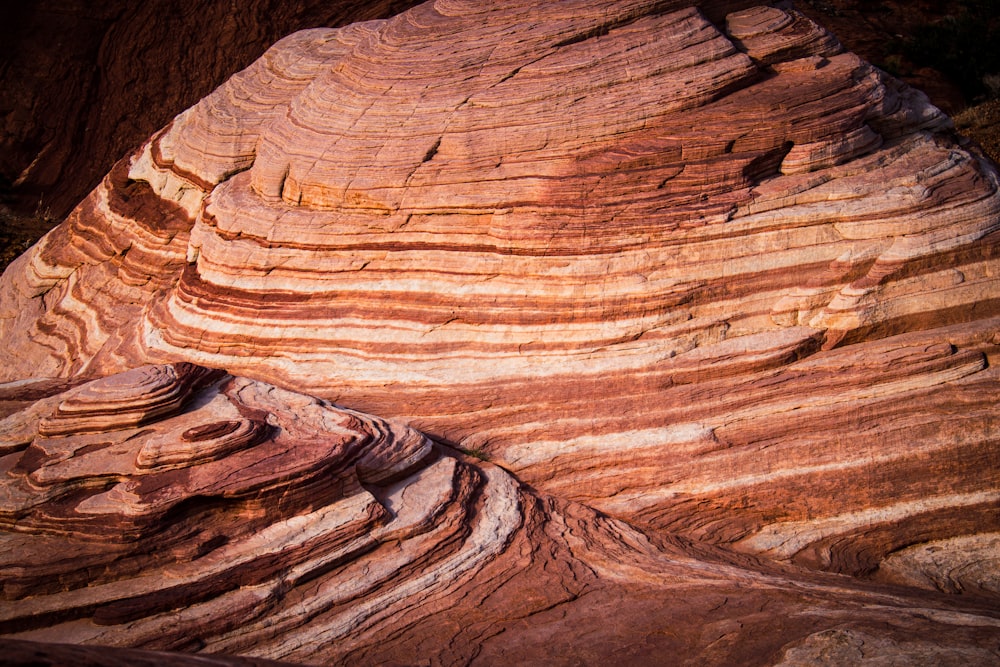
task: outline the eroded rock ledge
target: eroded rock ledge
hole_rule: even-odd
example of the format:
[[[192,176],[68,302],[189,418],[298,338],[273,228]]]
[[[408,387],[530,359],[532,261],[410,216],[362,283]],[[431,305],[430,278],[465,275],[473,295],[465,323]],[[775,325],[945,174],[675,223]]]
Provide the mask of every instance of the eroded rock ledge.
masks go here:
[[[123,160],[63,224],[13,264],[0,281],[0,371],[8,404],[4,497],[13,558],[4,631],[31,638],[233,653],[299,661],[380,661],[427,653],[444,662],[530,659],[540,646],[565,648],[567,661],[596,655],[651,659],[662,649],[708,662],[806,660],[835,646],[847,657],[861,644],[891,654],[982,662],[996,659],[1000,477],[997,443],[1000,199],[996,166],[967,147],[925,97],[860,60],[787,4],[626,2],[488,3],[437,0],[390,19],[290,35]],[[81,566],[67,568],[52,545],[83,544]],[[409,429],[490,460],[481,463]],[[395,420],[384,423],[329,401]],[[608,625],[611,607],[628,620]]]
[[[269,385],[183,363],[136,368],[53,395],[0,421],[5,482],[0,500],[4,581],[0,633],[23,640],[246,655],[291,661],[383,664],[422,655],[437,663],[532,659],[563,643],[555,661],[586,655],[570,639],[585,631],[601,654],[648,660],[689,645],[711,661],[730,662],[749,648],[758,659],[812,650],[831,626],[853,638],[873,632],[872,625],[891,621],[891,631],[878,630],[879,641],[904,654],[922,633],[953,625],[959,639],[936,643],[935,651],[974,660],[987,656],[1000,619],[963,610],[938,597],[872,589],[774,567],[689,543],[653,538],[585,507],[532,491],[497,466],[462,457],[410,429]],[[710,628],[742,623],[741,640],[705,645],[693,633],[707,621]],[[68,411],[90,425],[85,434],[54,433]],[[788,618],[775,629],[772,613],[746,615],[754,605],[777,605]],[[602,627],[598,619],[614,607],[621,622]],[[138,406],[160,405],[136,420]],[[859,621],[855,606],[873,606]],[[656,636],[667,627],[681,636]]]

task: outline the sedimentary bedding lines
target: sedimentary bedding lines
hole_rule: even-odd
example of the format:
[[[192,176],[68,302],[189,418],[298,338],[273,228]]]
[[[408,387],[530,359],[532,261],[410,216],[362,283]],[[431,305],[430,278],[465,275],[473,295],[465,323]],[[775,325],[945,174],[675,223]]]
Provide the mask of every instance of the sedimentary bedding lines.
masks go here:
[[[350,25],[342,29],[315,29],[298,32],[278,42],[248,68],[236,74],[209,96],[178,117],[167,131],[154,140],[152,162],[157,169],[171,171],[207,192],[217,184],[252,165],[256,154],[256,145],[262,130],[277,115],[284,113],[288,104],[322,72],[334,66],[361,41],[377,29],[381,21]],[[146,172],[133,168],[133,177],[148,177]]]
[[[13,452],[4,464],[11,482],[5,487],[3,517],[42,542],[50,535],[83,544],[81,571],[63,574],[64,595],[45,595],[44,563],[36,575],[18,551],[8,552],[3,560],[20,574],[4,591],[20,601],[2,604],[2,619],[6,632],[71,621],[66,631],[79,639],[99,640],[106,633],[73,620],[93,617],[100,626],[155,616],[184,600],[186,605],[223,594],[242,584],[255,587],[283,571],[273,587],[290,578],[308,578],[310,571],[370,550],[385,534],[401,539],[425,512],[436,512],[435,505],[421,506],[418,484],[416,506],[396,500],[391,513],[359,486],[358,478],[384,483],[419,470],[431,455],[430,442],[412,431],[272,387],[232,378],[219,385],[220,373],[186,364],[149,367],[89,383],[49,402],[51,411],[71,406],[81,415],[89,404],[104,421],[99,435],[35,437],[30,447]],[[100,576],[88,576],[86,571],[102,564],[102,557],[127,562],[145,558],[149,569],[116,579],[113,567]],[[256,438],[231,439],[240,432],[226,427],[235,417],[268,425]],[[157,405],[166,400],[172,409],[148,411],[140,428],[128,414],[142,404]],[[115,535],[105,556],[85,544]],[[171,437],[217,447],[214,451],[179,447]],[[172,403],[170,388],[196,402],[189,409]],[[163,442],[171,445],[170,457],[149,459],[150,447],[161,454]],[[42,427],[48,418],[32,412],[27,422]],[[142,624],[135,624],[133,640],[143,636]],[[59,553],[47,553],[42,561],[59,561]],[[162,557],[148,556],[158,543]],[[190,549],[193,557],[172,559]]]
[[[315,650],[316,643],[327,644],[345,640],[362,625],[369,626],[387,621],[413,604],[412,599],[418,595],[424,599],[441,595],[447,590],[454,590],[483,563],[502,553],[511,535],[521,524],[521,508],[515,481],[498,468],[488,467],[484,470],[486,487],[483,492],[485,501],[473,520],[471,532],[463,538],[460,548],[437,562],[426,563],[420,573],[394,585],[388,590],[375,590],[363,600],[357,600],[341,613],[320,619],[313,617],[309,624],[309,638],[307,644],[300,640],[276,640],[271,644],[256,650],[257,654],[296,660],[307,659]],[[333,606],[333,602],[316,595],[315,601],[326,606]],[[299,608],[291,611],[296,623],[302,623]],[[398,563],[397,568],[405,567],[403,563]]]
[[[41,639],[245,654],[311,662],[394,663],[420,655],[444,663],[536,661],[560,648],[572,659],[680,656],[714,664],[816,657],[834,641],[853,648],[874,632],[887,655],[914,655],[918,635],[965,656],[996,655],[996,536],[1000,530],[997,401],[1000,384],[1000,177],[924,97],[842,49],[834,37],[786,4],[588,0],[542,3],[436,0],[384,21],[293,34],[174,121],[116,167],[70,216],[0,277],[0,380],[16,382],[0,387],[0,525],[5,528],[0,631]],[[943,598],[936,590],[975,590],[975,596]]]
[[[812,543],[832,535],[848,533],[858,529],[871,529],[875,526],[899,523],[901,519],[917,514],[930,513],[940,509],[973,506],[996,507],[1000,500],[1000,492],[993,491],[925,497],[915,501],[901,502],[887,506],[877,507],[806,522],[791,522],[778,526],[767,528],[736,544],[751,551],[782,559],[789,559]]]
[[[281,426],[302,445],[309,429],[323,423],[353,438],[358,433],[343,427],[365,425],[373,438],[360,441],[369,447],[364,478],[387,481],[404,474],[401,480],[379,491],[381,502],[361,489],[305,514],[282,501],[288,516],[278,516],[251,534],[231,533],[189,561],[167,562],[119,580],[97,582],[57,596],[35,594],[13,605],[0,605],[4,630],[35,639],[56,635],[66,641],[183,649],[195,631],[213,649],[311,660],[327,646],[342,646],[359,631],[369,632],[412,607],[414,598],[442,597],[462,587],[489,562],[503,554],[514,534],[524,529],[521,486],[503,470],[489,465],[477,472],[447,456],[427,463],[426,441],[407,429],[389,426],[358,413],[338,411],[306,397],[237,378],[226,392],[250,404]],[[185,419],[210,418],[225,413],[214,400],[200,403]],[[169,417],[131,438],[142,440],[177,417]],[[379,451],[380,442],[407,443],[403,452]],[[235,618],[205,622],[223,606]],[[165,462],[167,470],[183,463],[179,459]],[[294,414],[309,424],[284,421]],[[189,467],[204,464],[199,458],[189,458]],[[125,376],[116,380],[122,388],[131,381]],[[171,611],[183,599],[185,610]],[[308,639],[299,631],[308,622]],[[203,427],[197,434],[216,433]],[[59,531],[57,522],[46,529]],[[183,495],[183,487],[170,490]]]
[[[577,319],[589,312],[603,327],[612,319],[671,309],[669,292],[658,301],[652,282],[644,288],[651,300],[632,290],[620,291],[628,272],[616,279],[607,261],[631,246],[635,275],[672,275],[668,283],[680,275],[702,288],[690,292],[690,299],[706,304],[691,312],[695,316],[731,312],[746,292],[708,304],[740,282],[747,291],[762,291],[751,282],[770,270],[777,282],[768,286],[782,305],[776,317],[832,329],[831,344],[845,340],[852,329],[866,335],[888,322],[887,330],[899,329],[918,303],[924,306],[917,317],[933,319],[943,309],[923,299],[925,281],[912,287],[901,282],[890,298],[889,287],[854,295],[849,290],[836,294],[833,283],[827,286],[833,300],[825,312],[817,296],[798,310],[782,296],[800,276],[814,274],[814,267],[833,261],[851,247],[844,239],[869,238],[881,247],[887,234],[914,234],[913,220],[920,220],[925,227],[971,221],[969,233],[950,237],[959,248],[989,231],[976,226],[975,220],[995,219],[996,197],[978,186],[951,190],[973,192],[969,203],[952,197],[931,182],[911,192],[917,196],[876,197],[871,185],[859,192],[857,182],[871,173],[855,164],[859,160],[877,164],[887,174],[910,174],[900,170],[899,158],[925,153],[933,142],[912,146],[902,152],[893,146],[876,151],[877,158],[863,157],[875,144],[861,150],[829,148],[837,156],[830,165],[803,166],[811,174],[814,169],[832,172],[800,194],[777,215],[773,207],[768,213],[747,217],[739,212],[752,196],[749,210],[766,208],[771,189],[795,190],[795,182],[783,182],[774,162],[769,182],[747,192],[761,176],[735,178],[746,168],[726,162],[739,155],[759,155],[793,146],[815,146],[820,155],[829,154],[823,142],[842,133],[862,132],[861,119],[872,124],[879,116],[878,106],[891,96],[896,106],[884,106],[884,112],[914,107],[920,102],[887,93],[883,80],[850,54],[825,53],[828,46],[816,45],[827,59],[812,69],[789,68],[712,102],[700,101],[685,114],[675,114],[669,105],[630,101],[642,114],[639,121],[615,112],[625,125],[575,129],[553,143],[552,130],[546,123],[544,114],[509,113],[510,99],[524,98],[532,105],[531,90],[557,101],[574,96],[560,91],[577,84],[587,104],[596,104],[593,114],[576,104],[574,118],[607,118],[597,112],[611,102],[632,98],[617,89],[639,81],[657,82],[660,87],[642,85],[664,98],[675,74],[683,72],[684,79],[705,80],[694,67],[722,67],[720,59],[739,56],[727,39],[691,9],[627,21],[607,34],[573,42],[539,58],[536,53],[510,76],[507,64],[528,57],[532,38],[498,55],[498,44],[486,43],[482,57],[476,47],[458,55],[445,48],[447,37],[426,39],[418,48],[429,55],[442,48],[438,56],[416,61],[426,70],[433,92],[418,80],[412,54],[402,50],[405,39],[393,37],[395,29],[407,35],[419,25],[429,33],[471,29],[467,25],[422,9],[426,19],[410,25],[403,20],[355,28],[353,32],[315,31],[285,40],[260,62],[219,89],[202,106],[192,109],[154,140],[151,164],[140,160],[132,167],[132,178],[146,178],[162,196],[188,198],[166,184],[175,163],[166,155],[185,155],[189,166],[177,167],[182,180],[200,156],[221,153],[188,143],[202,129],[207,137],[224,136],[234,131],[219,124],[246,128],[241,140],[248,143],[261,132],[278,132],[281,156],[298,155],[309,162],[308,177],[282,171],[284,180],[291,178],[299,189],[312,179],[325,184],[344,183],[343,187],[361,193],[356,201],[346,201],[328,213],[317,211],[296,195],[292,206],[261,201],[255,193],[253,170],[268,168],[258,158],[249,172],[213,187],[224,176],[204,174],[194,177],[192,196],[203,197],[207,188],[215,188],[196,226],[186,256],[197,264],[197,274],[204,287],[196,299],[182,291],[193,283],[181,281],[179,290],[169,290],[167,300],[187,299],[187,308],[205,309],[205,317],[195,326],[204,331],[214,320],[232,332],[247,328],[234,325],[237,319],[246,319],[223,294],[236,286],[253,285],[255,290],[244,299],[250,311],[256,303],[266,303],[274,313],[285,312],[285,319],[267,325],[279,332],[310,326],[298,314],[326,312],[330,322],[342,322],[363,312],[386,312],[389,307],[399,312],[400,320],[419,325],[420,313],[433,312],[430,296],[456,294],[439,321],[429,318],[424,325],[428,332],[439,331],[440,322],[459,320],[478,325],[478,321],[505,326],[510,317],[524,317],[543,294],[572,288],[555,280],[558,263],[553,254],[572,259],[573,280],[585,288],[572,290],[567,302],[550,302],[534,309],[540,322],[554,313],[571,313]],[[407,123],[430,122],[443,113],[447,130],[435,129],[434,170],[449,169],[476,184],[476,193],[497,183],[502,198],[492,202],[463,202],[461,183],[440,175],[415,178],[411,169],[402,188],[407,193],[406,208],[382,222],[371,215],[377,205],[379,185],[373,179],[363,195],[364,179],[354,170],[346,182],[319,164],[328,158],[332,169],[356,169],[348,156],[370,155],[370,151],[344,151],[337,147],[347,134],[369,140],[391,134],[403,142],[412,138]],[[523,193],[501,191],[522,182],[513,172],[500,174],[486,168],[492,144],[488,136],[463,138],[463,116],[489,118],[493,133],[515,122],[544,128],[546,148],[539,148],[526,132],[506,133],[506,137],[517,136],[524,148],[501,145],[497,162],[528,165],[563,164],[546,176],[552,183],[537,183]],[[620,165],[598,157],[623,145],[627,152],[648,151],[643,146],[656,144],[667,137],[677,154],[667,166],[675,171],[665,180],[653,177],[635,165],[625,172],[632,181],[617,182]],[[300,50],[296,69],[273,95],[287,100],[289,116],[260,111],[271,108],[252,101],[245,110],[236,104],[263,74],[275,68],[282,82],[285,61]],[[467,86],[485,86],[484,91],[505,90],[505,112],[476,105],[477,96],[464,93],[461,113],[454,104],[442,104],[452,93],[434,77],[447,70],[447,77],[471,77]],[[702,214],[729,197],[736,207],[728,213],[732,223],[724,229],[715,224],[688,227],[680,235],[671,217],[681,210],[680,201],[698,201]],[[619,198],[630,189],[629,182],[667,184],[650,190],[630,204],[615,203],[620,212],[636,204],[656,211],[652,225],[639,209],[612,218],[626,223],[609,225],[602,217],[611,197]],[[511,298],[507,307],[498,308],[497,300],[506,294],[481,288],[476,295],[465,293],[464,283],[477,277],[468,267],[483,264],[483,276],[523,275],[521,282],[492,281],[497,288],[505,285]],[[926,262],[926,252],[914,241],[906,252],[898,239],[880,267],[879,281],[888,278],[881,266],[892,264],[894,274],[901,273],[897,263]],[[291,295],[345,294],[345,286],[359,297],[351,315],[337,312],[333,301],[300,302]],[[353,65],[368,73],[378,59],[380,79],[389,83],[375,96],[350,75]],[[588,192],[584,206],[562,210],[551,208],[575,190],[558,185],[576,178]],[[444,201],[454,210],[471,209],[503,211],[482,219],[444,216],[433,212]],[[305,126],[297,119],[294,127],[310,127],[312,139],[299,141],[294,128],[282,134],[273,123],[294,119],[297,112],[312,118]],[[619,73],[618,58],[625,58],[632,75],[612,80],[591,76],[594,61]],[[214,353],[216,334],[198,334],[175,339],[184,343],[175,349],[205,346],[204,353]],[[983,286],[972,281],[939,300],[979,301]],[[942,171],[930,172],[929,179],[966,179],[970,166],[959,159]],[[763,306],[736,329],[748,333],[768,329],[767,306]],[[790,18],[775,9],[761,26],[783,26],[778,32],[803,21],[799,15]],[[138,287],[144,278],[131,258],[121,278]],[[497,253],[529,253],[517,263],[507,256],[500,263],[480,253],[491,246]],[[616,184],[601,195],[588,182],[593,177],[613,176]],[[371,168],[386,160],[397,160],[398,151],[377,150]],[[291,336],[281,333],[290,346],[283,354],[294,353],[295,341],[319,341],[313,336]],[[451,275],[426,273],[426,266],[466,268]],[[535,333],[510,338],[511,350],[535,339]],[[389,119],[399,117],[402,127],[378,125],[377,118],[384,111]],[[661,41],[657,49],[646,48],[644,36],[652,29]],[[163,329],[183,326],[166,318],[156,317],[153,326]],[[352,120],[328,111],[339,104],[356,115]],[[493,70],[508,72],[501,87],[490,82]],[[733,16],[734,26],[747,19],[755,26],[760,17],[753,14]],[[885,310],[871,307],[872,300],[880,297],[895,306]],[[406,314],[394,300],[414,302],[412,314]],[[389,163],[379,178],[387,184],[393,178]],[[343,276],[330,265],[334,257],[342,258]],[[931,214],[925,203],[941,200],[937,214]],[[232,158],[242,165],[249,159],[244,149]],[[324,73],[331,63],[339,63],[333,74],[336,84]],[[634,327],[624,321],[619,338],[624,339]],[[543,80],[559,77],[560,87],[543,86]],[[432,203],[422,204],[416,193],[426,190]],[[393,320],[370,321],[369,328],[381,328]],[[426,152],[421,146],[420,169],[427,171]],[[154,313],[180,313],[180,309],[156,307]],[[568,153],[581,150],[590,157],[568,159]],[[266,336],[257,333],[262,349],[271,349]],[[218,349],[247,349],[247,344],[221,345]],[[683,308],[668,314],[670,320],[687,315]],[[768,34],[761,27],[754,27],[749,34],[755,37]],[[970,205],[978,195],[982,211],[971,211]],[[529,34],[548,34],[533,22]],[[530,215],[524,210],[528,200],[538,201]],[[423,295],[412,289],[400,295],[403,284],[413,284]],[[763,131],[762,118],[774,124],[772,131]],[[594,339],[594,349],[607,344],[608,339]],[[565,334],[548,331],[543,334],[549,340]],[[309,151],[320,145],[319,163]],[[391,286],[391,293],[373,287],[380,283]],[[348,122],[344,127],[325,127],[330,122]],[[488,310],[477,307],[477,303],[494,302]],[[291,307],[282,305],[286,299],[301,304]],[[870,209],[888,203],[890,207],[876,212]],[[340,347],[346,336],[339,336],[333,347]],[[816,284],[817,278],[806,278],[806,284]],[[359,206],[360,210],[348,215],[346,211]],[[236,266],[251,268],[233,273]],[[568,18],[559,14],[559,26]],[[223,364],[225,355],[212,360]],[[928,238],[928,247],[939,246]],[[638,328],[647,332],[649,322]],[[475,333],[462,342],[470,344]],[[546,276],[541,284],[534,276]],[[837,195],[836,187],[848,197]],[[380,61],[375,54],[388,56]],[[720,281],[718,286],[704,281]],[[109,182],[111,188],[123,187]]]

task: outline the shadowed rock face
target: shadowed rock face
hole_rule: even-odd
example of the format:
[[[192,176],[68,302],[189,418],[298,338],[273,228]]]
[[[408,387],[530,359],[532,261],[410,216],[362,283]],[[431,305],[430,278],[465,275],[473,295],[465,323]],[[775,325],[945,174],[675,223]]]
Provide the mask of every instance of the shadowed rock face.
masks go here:
[[[241,654],[295,661],[527,661],[557,650],[567,661],[662,660],[663,650],[695,663],[804,662],[874,646],[878,655],[966,662],[996,660],[1000,475],[997,442],[1000,199],[996,167],[965,146],[927,99],[842,50],[833,36],[786,5],[578,2],[519,5],[438,0],[390,19],[290,35],[123,160],[63,224],[15,262],[0,280],[0,373],[7,384],[4,509],[12,550],[2,631],[24,638]],[[329,400],[390,418],[492,461],[479,463],[410,430],[331,405]],[[68,568],[53,544],[81,544],[81,563]]]
[[[36,0],[30,3],[7,3],[0,18],[0,89],[4,90],[0,128],[0,201],[21,213],[62,219],[99,180],[121,155],[132,150],[179,111],[196,102],[234,72],[250,63],[277,39],[296,30],[391,16],[417,3],[410,1],[371,0],[361,3],[338,0],[243,0],[239,3],[190,0],[181,7],[169,0],[150,0],[142,3],[108,0],[97,5],[86,0]]]

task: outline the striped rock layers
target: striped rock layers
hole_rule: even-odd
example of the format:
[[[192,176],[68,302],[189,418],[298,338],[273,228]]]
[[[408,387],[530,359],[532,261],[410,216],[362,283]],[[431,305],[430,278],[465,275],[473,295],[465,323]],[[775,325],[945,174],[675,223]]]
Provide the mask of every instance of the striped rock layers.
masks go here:
[[[0,602],[0,644],[17,656],[42,641],[230,654],[307,663],[386,664],[425,659],[437,664],[549,661],[570,664],[603,656],[655,664],[668,655],[691,655],[692,664],[800,660],[820,652],[856,650],[859,643],[881,645],[886,655],[982,662],[992,656],[999,623],[986,606],[955,605],[940,595],[865,587],[734,557],[721,550],[646,535],[583,506],[536,493],[497,466],[456,455],[412,430],[267,384],[180,363],[136,368],[46,397],[0,421],[5,482],[0,495],[0,567],[5,574]],[[71,649],[40,648],[73,662]],[[929,643],[925,638],[946,628],[953,636]],[[121,661],[158,658],[123,652]]]
[[[648,2],[495,3],[437,0],[385,21],[295,33],[174,121],[115,169],[63,224],[12,265],[0,283],[1,378],[77,382],[151,363],[183,362],[217,368],[405,422],[439,440],[492,460],[472,476],[528,482],[512,515],[524,514],[529,497],[560,499],[538,521],[557,521],[568,508],[617,521],[612,533],[639,528],[657,546],[629,551],[627,559],[662,563],[667,534],[723,559],[761,558],[791,571],[822,570],[917,590],[956,592],[976,611],[1000,596],[1000,452],[997,432],[1000,204],[997,168],[951,132],[950,122],[922,96],[840,48],[832,36],[785,4]],[[185,442],[156,444],[141,458],[155,468],[205,448],[209,457],[228,457],[237,445],[202,445],[202,439],[269,438],[228,417]],[[38,437],[55,438],[106,427],[104,414],[80,414],[68,398],[39,423]],[[834,636],[826,625],[789,655],[879,642],[874,626]],[[292,645],[277,649],[261,633],[210,645],[274,657],[310,658]],[[130,429],[172,410],[166,390],[154,400],[129,406]],[[996,636],[993,621],[971,612],[970,624]],[[14,397],[37,384],[9,384],[2,391]]]

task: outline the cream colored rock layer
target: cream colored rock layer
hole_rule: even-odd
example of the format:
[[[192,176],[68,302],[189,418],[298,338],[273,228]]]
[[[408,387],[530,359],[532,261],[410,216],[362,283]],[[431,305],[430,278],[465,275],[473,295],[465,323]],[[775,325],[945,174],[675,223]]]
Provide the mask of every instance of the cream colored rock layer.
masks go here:
[[[948,629],[956,634],[933,643],[939,653],[989,656],[1000,621],[984,610],[965,606],[960,613],[925,591],[889,593],[791,568],[775,569],[713,549],[651,536],[583,506],[537,493],[495,465],[467,458],[404,427],[267,384],[181,363],[133,369],[54,394],[0,421],[0,466],[7,481],[0,490],[0,566],[5,575],[0,601],[0,645],[10,639],[239,655],[315,664],[383,664],[410,660],[415,653],[440,664],[518,662],[550,653],[567,663],[613,646],[637,646],[636,659],[658,663],[664,654],[697,655],[698,664],[729,664],[753,656],[798,655],[820,634],[878,628],[877,637],[896,659],[920,657],[909,638]],[[41,426],[71,408],[77,419],[92,418],[89,433],[45,435]],[[743,627],[747,642],[717,642],[715,632]],[[701,426],[677,428],[672,443],[705,437]],[[136,423],[136,406],[161,405]],[[251,439],[238,426],[246,422],[258,426]],[[746,612],[765,605],[767,614]]]
[[[95,377],[153,361],[189,361],[288,387],[409,423],[438,439],[486,456],[532,486],[644,528],[808,567],[875,578],[884,565],[896,582],[947,582],[966,565],[951,555],[932,573],[917,543],[953,545],[998,532],[997,396],[1000,391],[1000,197],[997,168],[961,139],[925,97],[841,49],[833,37],[789,7],[723,1],[703,4],[577,1],[555,3],[429,2],[391,20],[293,35],[173,122],[112,174],[63,224],[9,268],[0,282],[0,378]],[[966,580],[990,582],[990,559],[975,551]],[[152,444],[143,462],[170,461],[186,450]],[[348,628],[338,610],[329,612],[329,628]],[[257,437],[238,423],[231,434]],[[294,641],[281,654],[301,655]]]

